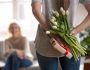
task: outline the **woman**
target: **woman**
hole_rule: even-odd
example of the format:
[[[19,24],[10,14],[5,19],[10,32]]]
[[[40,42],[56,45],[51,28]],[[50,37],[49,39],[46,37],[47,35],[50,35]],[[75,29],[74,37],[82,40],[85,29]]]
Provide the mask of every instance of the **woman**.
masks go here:
[[[52,9],[53,10],[57,10],[57,11],[61,9],[59,8],[63,6],[65,10],[67,10],[69,5],[72,0],[69,2],[69,0],[32,0],[32,11],[34,15],[39,22],[39,24],[36,38],[35,42],[36,46],[36,51],[38,59],[38,60],[41,70],[58,70],[58,61],[61,65],[62,70],[79,70],[80,62],[80,60],[75,61],[74,58],[68,59],[68,58],[64,56],[59,52],[55,49],[53,48],[50,42],[51,37],[50,39],[49,35],[48,37],[45,32],[49,29],[50,29],[49,19],[50,19]]]
[[[11,37],[9,37],[9,38],[5,40],[5,56],[7,56],[6,64],[4,70],[18,70],[18,69],[23,67],[27,67],[31,65],[32,65],[32,61],[30,61],[34,58],[33,57],[30,50],[29,46],[29,42],[27,41],[26,37],[22,36],[20,27],[16,22],[12,22],[9,27],[9,32],[11,33]]]

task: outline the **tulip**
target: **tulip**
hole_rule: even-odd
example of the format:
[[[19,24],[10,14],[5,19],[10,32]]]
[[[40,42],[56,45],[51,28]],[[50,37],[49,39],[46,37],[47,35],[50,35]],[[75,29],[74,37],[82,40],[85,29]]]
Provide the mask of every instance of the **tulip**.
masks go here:
[[[51,23],[54,23],[54,19],[50,19]]]
[[[69,15],[69,11],[67,9],[66,14],[67,15]]]
[[[62,15],[65,15],[65,10],[63,10],[62,13]]]
[[[57,27],[56,26],[52,26],[53,29],[57,29]]]
[[[54,21],[57,19],[53,16],[51,19]]]
[[[50,34],[50,31],[46,31],[46,34]]]
[[[57,22],[53,22],[54,25],[58,25],[58,23]]]
[[[61,12],[64,10],[62,6],[60,9]]]

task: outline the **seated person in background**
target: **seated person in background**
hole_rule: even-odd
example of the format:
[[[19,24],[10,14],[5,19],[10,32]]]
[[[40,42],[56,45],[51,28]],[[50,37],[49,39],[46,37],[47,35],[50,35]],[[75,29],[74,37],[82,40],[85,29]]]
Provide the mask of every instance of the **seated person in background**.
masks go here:
[[[29,43],[26,38],[27,37],[22,36],[20,27],[16,22],[12,22],[9,27],[9,32],[11,33],[11,37],[9,37],[9,38],[5,40],[5,51],[4,55],[9,57],[7,58],[6,63],[6,64],[4,68],[4,70],[18,70],[20,68],[27,67],[31,65],[32,65],[32,61],[33,57],[30,50]]]

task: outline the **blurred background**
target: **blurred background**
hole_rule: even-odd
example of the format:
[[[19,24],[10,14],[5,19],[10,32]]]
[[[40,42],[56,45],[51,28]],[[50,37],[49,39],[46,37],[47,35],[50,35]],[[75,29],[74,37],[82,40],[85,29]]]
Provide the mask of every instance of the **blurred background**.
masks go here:
[[[37,21],[34,17],[32,13],[31,2],[31,0],[0,0],[0,47],[3,47],[4,45],[4,40],[10,36],[10,34],[8,32],[8,27],[10,23],[10,22],[14,21],[18,22],[18,23],[20,26],[22,30],[23,35],[27,37],[30,43],[32,53],[34,56],[34,61],[32,66],[28,69],[24,68],[24,70],[40,70],[37,60],[36,54],[35,53],[35,49],[34,42],[36,34],[38,22]],[[75,17],[74,26],[75,26],[82,22],[83,19],[87,16],[87,12],[83,6],[84,5],[79,4],[79,5],[76,12],[74,13],[76,13]],[[86,68],[84,69],[85,57],[82,57],[81,60],[80,70],[85,70],[87,69]],[[4,64],[1,60],[0,63],[0,69],[2,70],[2,69],[4,65]],[[81,34],[81,39],[82,41],[84,37],[87,37],[85,36],[86,34],[84,31],[83,37]],[[90,66],[90,60],[87,61],[89,66]],[[2,50],[3,49],[0,49],[0,53]],[[87,70],[90,70],[88,68]],[[83,31],[82,32],[83,34]]]

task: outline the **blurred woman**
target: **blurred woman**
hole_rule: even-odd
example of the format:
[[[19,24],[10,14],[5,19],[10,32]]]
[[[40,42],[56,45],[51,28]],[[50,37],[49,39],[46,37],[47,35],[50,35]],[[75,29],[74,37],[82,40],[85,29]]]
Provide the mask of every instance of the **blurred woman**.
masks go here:
[[[7,56],[8,57],[6,61],[6,64],[4,70],[18,70],[18,69],[23,67],[27,67],[31,65],[32,65],[32,61],[33,57],[30,51],[29,44],[29,43],[26,38],[27,37],[22,36],[20,27],[16,22],[12,22],[9,27],[9,32],[11,33],[11,37],[9,37],[9,38],[5,40],[5,54],[4,52],[5,56]]]

